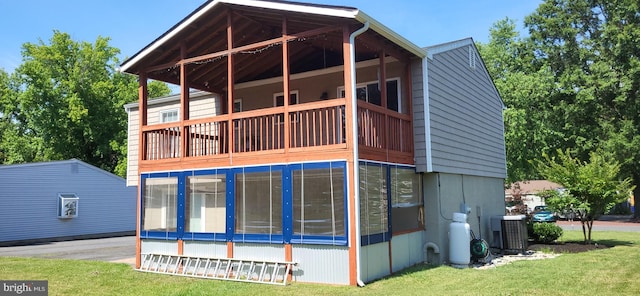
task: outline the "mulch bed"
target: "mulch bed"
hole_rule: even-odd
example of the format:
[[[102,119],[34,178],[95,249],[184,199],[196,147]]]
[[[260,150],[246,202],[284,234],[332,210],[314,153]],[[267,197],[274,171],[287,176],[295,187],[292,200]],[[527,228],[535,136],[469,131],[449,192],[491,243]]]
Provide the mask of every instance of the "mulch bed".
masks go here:
[[[567,243],[554,243],[550,244],[534,243],[530,243],[528,248],[529,250],[538,251],[542,250],[545,251],[551,251],[555,253],[576,253],[590,251],[598,249],[605,249],[609,247],[601,244],[588,244],[569,242]]]

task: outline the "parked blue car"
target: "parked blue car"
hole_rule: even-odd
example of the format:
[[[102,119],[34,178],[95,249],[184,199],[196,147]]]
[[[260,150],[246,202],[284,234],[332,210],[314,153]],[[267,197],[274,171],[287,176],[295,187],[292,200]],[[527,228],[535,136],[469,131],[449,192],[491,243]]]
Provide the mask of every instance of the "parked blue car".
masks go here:
[[[532,219],[533,222],[556,222],[556,218],[555,214],[549,211],[540,211],[533,214]]]

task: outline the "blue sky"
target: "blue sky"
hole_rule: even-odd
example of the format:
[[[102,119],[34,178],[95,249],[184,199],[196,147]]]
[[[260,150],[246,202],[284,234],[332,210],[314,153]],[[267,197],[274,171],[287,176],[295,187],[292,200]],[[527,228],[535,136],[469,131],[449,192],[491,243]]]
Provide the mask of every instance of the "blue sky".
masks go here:
[[[134,54],[185,17],[207,0],[111,0],[105,1],[83,0],[0,0],[0,67],[10,73],[22,62],[21,47],[26,42],[37,43],[41,40],[48,44],[54,30],[69,33],[74,41],[94,42],[98,36],[110,37],[110,45],[121,50],[121,61]],[[476,41],[484,42],[488,40],[489,29],[493,23],[506,17],[516,20],[520,30],[525,16],[532,13],[542,1],[538,0],[395,0],[388,1],[377,0],[297,0],[301,2],[305,2],[356,7],[419,46],[427,46],[464,38],[471,37]]]

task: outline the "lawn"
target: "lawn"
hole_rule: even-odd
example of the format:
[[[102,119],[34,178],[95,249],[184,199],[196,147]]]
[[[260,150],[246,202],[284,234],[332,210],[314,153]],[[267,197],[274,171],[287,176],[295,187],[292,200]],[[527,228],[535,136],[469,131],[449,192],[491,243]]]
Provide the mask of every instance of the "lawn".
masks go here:
[[[49,295],[578,295],[582,294],[597,295],[637,295],[640,290],[640,234],[631,232],[593,232],[596,243],[608,245],[613,247],[588,252],[562,255],[552,259],[529,261],[518,261],[507,265],[485,270],[469,269],[455,269],[447,266],[435,267],[421,265],[396,275],[370,283],[363,287],[352,287],[296,283],[285,286],[275,286],[260,284],[240,283],[135,272],[129,265],[103,262],[68,260],[0,257],[0,280],[49,280]],[[562,241],[581,241],[582,231],[565,231]]]

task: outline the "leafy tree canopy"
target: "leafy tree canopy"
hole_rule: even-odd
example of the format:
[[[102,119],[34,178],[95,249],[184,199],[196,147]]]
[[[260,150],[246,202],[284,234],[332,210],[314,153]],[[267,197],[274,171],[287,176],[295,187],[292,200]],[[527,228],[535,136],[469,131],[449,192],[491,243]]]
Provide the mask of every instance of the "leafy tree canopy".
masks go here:
[[[119,49],[110,46],[108,38],[98,37],[94,43],[72,41],[70,35],[55,30],[47,44],[41,40],[37,43],[25,43],[22,48],[22,63],[11,76],[0,73],[1,100],[3,104],[1,127],[3,132],[0,144],[0,156],[3,163],[16,163],[77,158],[104,169],[124,176],[123,165],[126,169],[126,150],[127,116],[122,105],[136,100],[138,84],[136,77],[117,72]],[[152,96],[167,95],[170,91],[164,83],[152,82]]]
[[[583,226],[585,242],[591,242],[591,232],[593,221],[616,204],[627,199],[633,188],[631,178],[619,179],[621,164],[602,153],[594,152],[590,153],[589,161],[582,161],[573,157],[569,151],[557,150],[557,158],[544,154],[544,160],[538,160],[533,163],[540,173],[547,179],[562,185],[569,192],[552,195],[548,200],[558,210],[569,207],[577,213]]]
[[[479,46],[488,68],[505,102],[505,131],[509,177],[509,182],[541,177],[528,160],[538,159],[542,152],[552,156],[557,149],[573,151],[575,157],[583,161],[588,161],[595,150],[619,161],[622,176],[632,178],[634,184],[640,183],[640,121],[640,48],[637,44],[640,39],[640,2],[633,0],[544,0],[533,13],[525,18],[524,25],[529,31],[528,37],[520,38],[515,29],[515,23],[508,19],[497,22],[490,31],[491,37],[488,44]],[[636,186],[635,192],[636,204],[640,204],[640,187]],[[640,211],[635,211],[636,217],[640,217]]]

